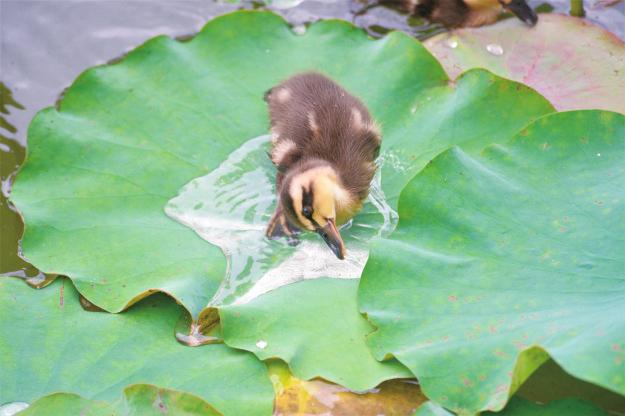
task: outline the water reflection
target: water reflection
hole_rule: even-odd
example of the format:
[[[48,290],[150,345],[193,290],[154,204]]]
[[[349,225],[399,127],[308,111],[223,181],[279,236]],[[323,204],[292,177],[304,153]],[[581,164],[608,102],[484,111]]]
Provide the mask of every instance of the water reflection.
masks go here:
[[[23,226],[21,218],[13,204],[8,200],[10,189],[16,173],[25,158],[25,150],[15,137],[19,130],[7,118],[16,111],[24,111],[24,106],[15,99],[11,90],[6,84],[0,82],[0,173],[1,179],[0,212],[0,276],[12,276],[36,280],[38,285],[46,283],[46,277],[21,257],[21,249],[18,243],[23,231]]]
[[[338,260],[320,238],[312,233],[303,233],[299,246],[292,248],[283,240],[268,240],[264,235],[265,228],[275,206],[275,194],[274,187],[275,169],[267,156],[269,145],[269,135],[264,135],[248,141],[235,151],[216,169],[207,175],[193,180],[183,187],[178,196],[169,201],[165,208],[167,215],[190,227],[211,244],[219,246],[226,256],[228,264],[225,279],[208,306],[216,306],[233,303],[244,303],[275,288],[297,281],[322,277],[347,278],[359,278],[368,256],[367,242],[374,237],[388,234],[393,230],[397,220],[397,215],[386,202],[380,184],[379,171],[375,178],[369,197],[360,213],[341,229],[348,252],[345,260]]]

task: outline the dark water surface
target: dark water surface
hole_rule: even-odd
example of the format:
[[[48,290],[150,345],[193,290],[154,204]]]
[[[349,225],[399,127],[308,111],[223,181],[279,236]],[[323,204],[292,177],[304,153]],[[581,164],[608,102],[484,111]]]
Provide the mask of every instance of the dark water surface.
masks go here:
[[[189,35],[198,31],[212,17],[241,8],[250,9],[264,7],[258,2],[220,3],[208,0],[194,1],[175,1],[137,0],[132,1],[0,0],[0,117],[0,169],[3,193],[0,197],[0,275],[31,277],[41,276],[38,270],[18,256],[18,242],[23,229],[21,219],[7,200],[13,178],[25,155],[27,125],[38,110],[54,104],[62,91],[86,68],[107,62],[121,55],[154,36],[164,34],[174,37]],[[373,35],[386,33],[390,29],[401,29],[423,39],[443,29],[383,7],[372,8],[362,15],[353,13],[363,7],[362,3],[337,0],[309,1],[295,7],[276,10],[296,27],[321,18],[340,18],[352,21]],[[572,378],[553,363],[542,367],[521,389],[521,394],[541,401],[572,395],[592,400],[625,416],[625,399],[607,391]],[[587,4],[587,17],[625,38],[625,2],[607,8],[593,3]],[[556,0],[548,4],[539,0],[530,0],[531,6],[565,13],[569,10],[568,1]]]

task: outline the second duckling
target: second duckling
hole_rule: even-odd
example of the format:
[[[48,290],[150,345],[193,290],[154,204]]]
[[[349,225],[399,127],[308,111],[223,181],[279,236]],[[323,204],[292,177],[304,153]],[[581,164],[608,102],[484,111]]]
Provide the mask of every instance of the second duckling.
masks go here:
[[[503,11],[508,11],[512,13],[525,23],[531,26],[536,24],[538,17],[525,0],[374,0],[373,4],[366,5],[365,10],[379,5],[392,7],[413,15],[423,17],[434,23],[438,23],[448,28],[471,27],[477,27],[495,22]]]
[[[338,227],[348,221],[361,207],[368,194],[370,185],[376,169],[375,160],[379,152],[381,140],[380,131],[362,102],[326,76],[313,72],[295,75],[266,92],[265,99],[268,103],[272,136],[271,160],[277,169],[276,186],[278,202],[275,212],[269,223],[266,233],[271,239],[285,235],[292,239],[301,230],[317,232],[339,259],[344,259],[346,252]]]

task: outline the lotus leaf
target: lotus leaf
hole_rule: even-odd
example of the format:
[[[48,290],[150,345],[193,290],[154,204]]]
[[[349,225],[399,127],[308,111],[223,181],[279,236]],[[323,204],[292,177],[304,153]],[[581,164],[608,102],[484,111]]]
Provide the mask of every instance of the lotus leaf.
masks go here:
[[[281,287],[245,304],[222,307],[219,311],[223,328],[224,341],[230,346],[251,351],[261,359],[277,357],[289,363],[292,372],[296,377],[307,380],[318,376],[356,391],[371,389],[386,379],[413,377],[411,373],[395,360],[384,363],[376,361],[365,344],[365,335],[374,329],[358,311],[356,301],[357,280],[324,278],[304,281]]]
[[[500,76],[515,80],[536,89],[554,104],[558,110],[583,109],[603,109],[625,113],[625,101],[619,91],[625,91],[625,43],[612,33],[583,19],[557,14],[540,14],[540,24],[530,28],[511,18],[494,25],[477,29],[460,29],[448,34],[441,34],[427,40],[424,44],[440,61],[451,78],[471,68],[485,68]]]
[[[25,218],[24,255],[43,271],[67,275],[86,298],[107,311],[118,312],[156,290],[168,293],[195,315],[214,298],[227,266],[220,251],[165,215],[163,208],[189,180],[208,174],[245,142],[268,131],[267,110],[261,96],[269,88],[295,72],[312,69],[323,71],[364,100],[384,128],[382,187],[392,207],[405,183],[438,153],[453,144],[462,144],[469,152],[511,135],[530,121],[553,110],[544,98],[525,86],[498,78],[483,70],[470,71],[451,83],[439,64],[419,42],[397,31],[380,40],[371,39],[361,30],[340,20],[314,23],[303,36],[296,35],[280,17],[267,12],[237,12],[211,20],[194,39],[181,43],[161,35],[129,53],[120,63],[88,69],[68,89],[58,108],[40,111],[29,128],[29,146],[26,164],[18,175],[11,197]]]
[[[144,416],[170,414],[178,416],[220,416],[221,414],[201,399],[189,394],[165,389],[161,389],[151,385],[137,384],[126,388],[121,400],[113,404],[109,404],[101,401],[85,399],[75,394],[67,393],[56,393],[42,398],[33,403],[26,411],[22,412],[20,416],[74,415],[95,416]]]
[[[0,403],[15,402],[31,402],[43,396],[58,392],[76,393],[88,400],[109,401],[117,400],[125,386],[135,383],[155,384],[164,388],[185,391],[204,400],[225,415],[271,415],[273,401],[273,391],[265,365],[249,353],[231,349],[224,345],[209,345],[195,348],[183,346],[176,341],[173,330],[179,318],[188,312],[164,295],[154,295],[121,314],[84,311],[79,302],[79,295],[68,279],[58,279],[45,289],[33,290],[17,278],[2,278],[0,283],[0,366],[2,373],[0,380]],[[129,405],[137,405],[138,400],[147,400],[151,393],[135,391]],[[175,403],[179,398],[173,393],[166,397]]]
[[[602,416],[607,414],[592,404],[578,399],[571,398],[554,401],[547,404],[536,404],[520,398],[514,397],[503,411],[497,413],[485,412],[484,415],[517,416]],[[414,416],[453,416],[453,414],[440,406],[432,402],[426,402],[415,412]]]
[[[625,317],[622,312],[625,289],[625,115],[599,111],[573,111],[545,116],[527,127],[505,144],[488,146],[478,157],[454,147],[436,158],[403,190],[399,205],[400,222],[391,237],[375,241],[359,287],[359,306],[378,330],[369,336],[369,344],[378,360],[392,354],[419,378],[424,393],[432,400],[459,413],[502,409],[511,394],[549,355],[570,374],[623,395],[625,391]]]

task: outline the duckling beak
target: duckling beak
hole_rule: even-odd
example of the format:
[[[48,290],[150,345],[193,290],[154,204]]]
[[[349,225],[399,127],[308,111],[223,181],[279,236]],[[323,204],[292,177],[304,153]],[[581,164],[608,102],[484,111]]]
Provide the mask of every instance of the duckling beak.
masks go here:
[[[526,2],[525,0],[512,0],[508,3],[502,1],[503,7],[515,15],[521,20],[528,25],[533,26],[537,23],[538,17],[537,15]]]
[[[327,224],[323,227],[318,227],[316,230],[317,232],[323,239],[337,257],[342,260],[345,258],[345,247],[344,243],[336,226],[334,220],[328,220]]]

